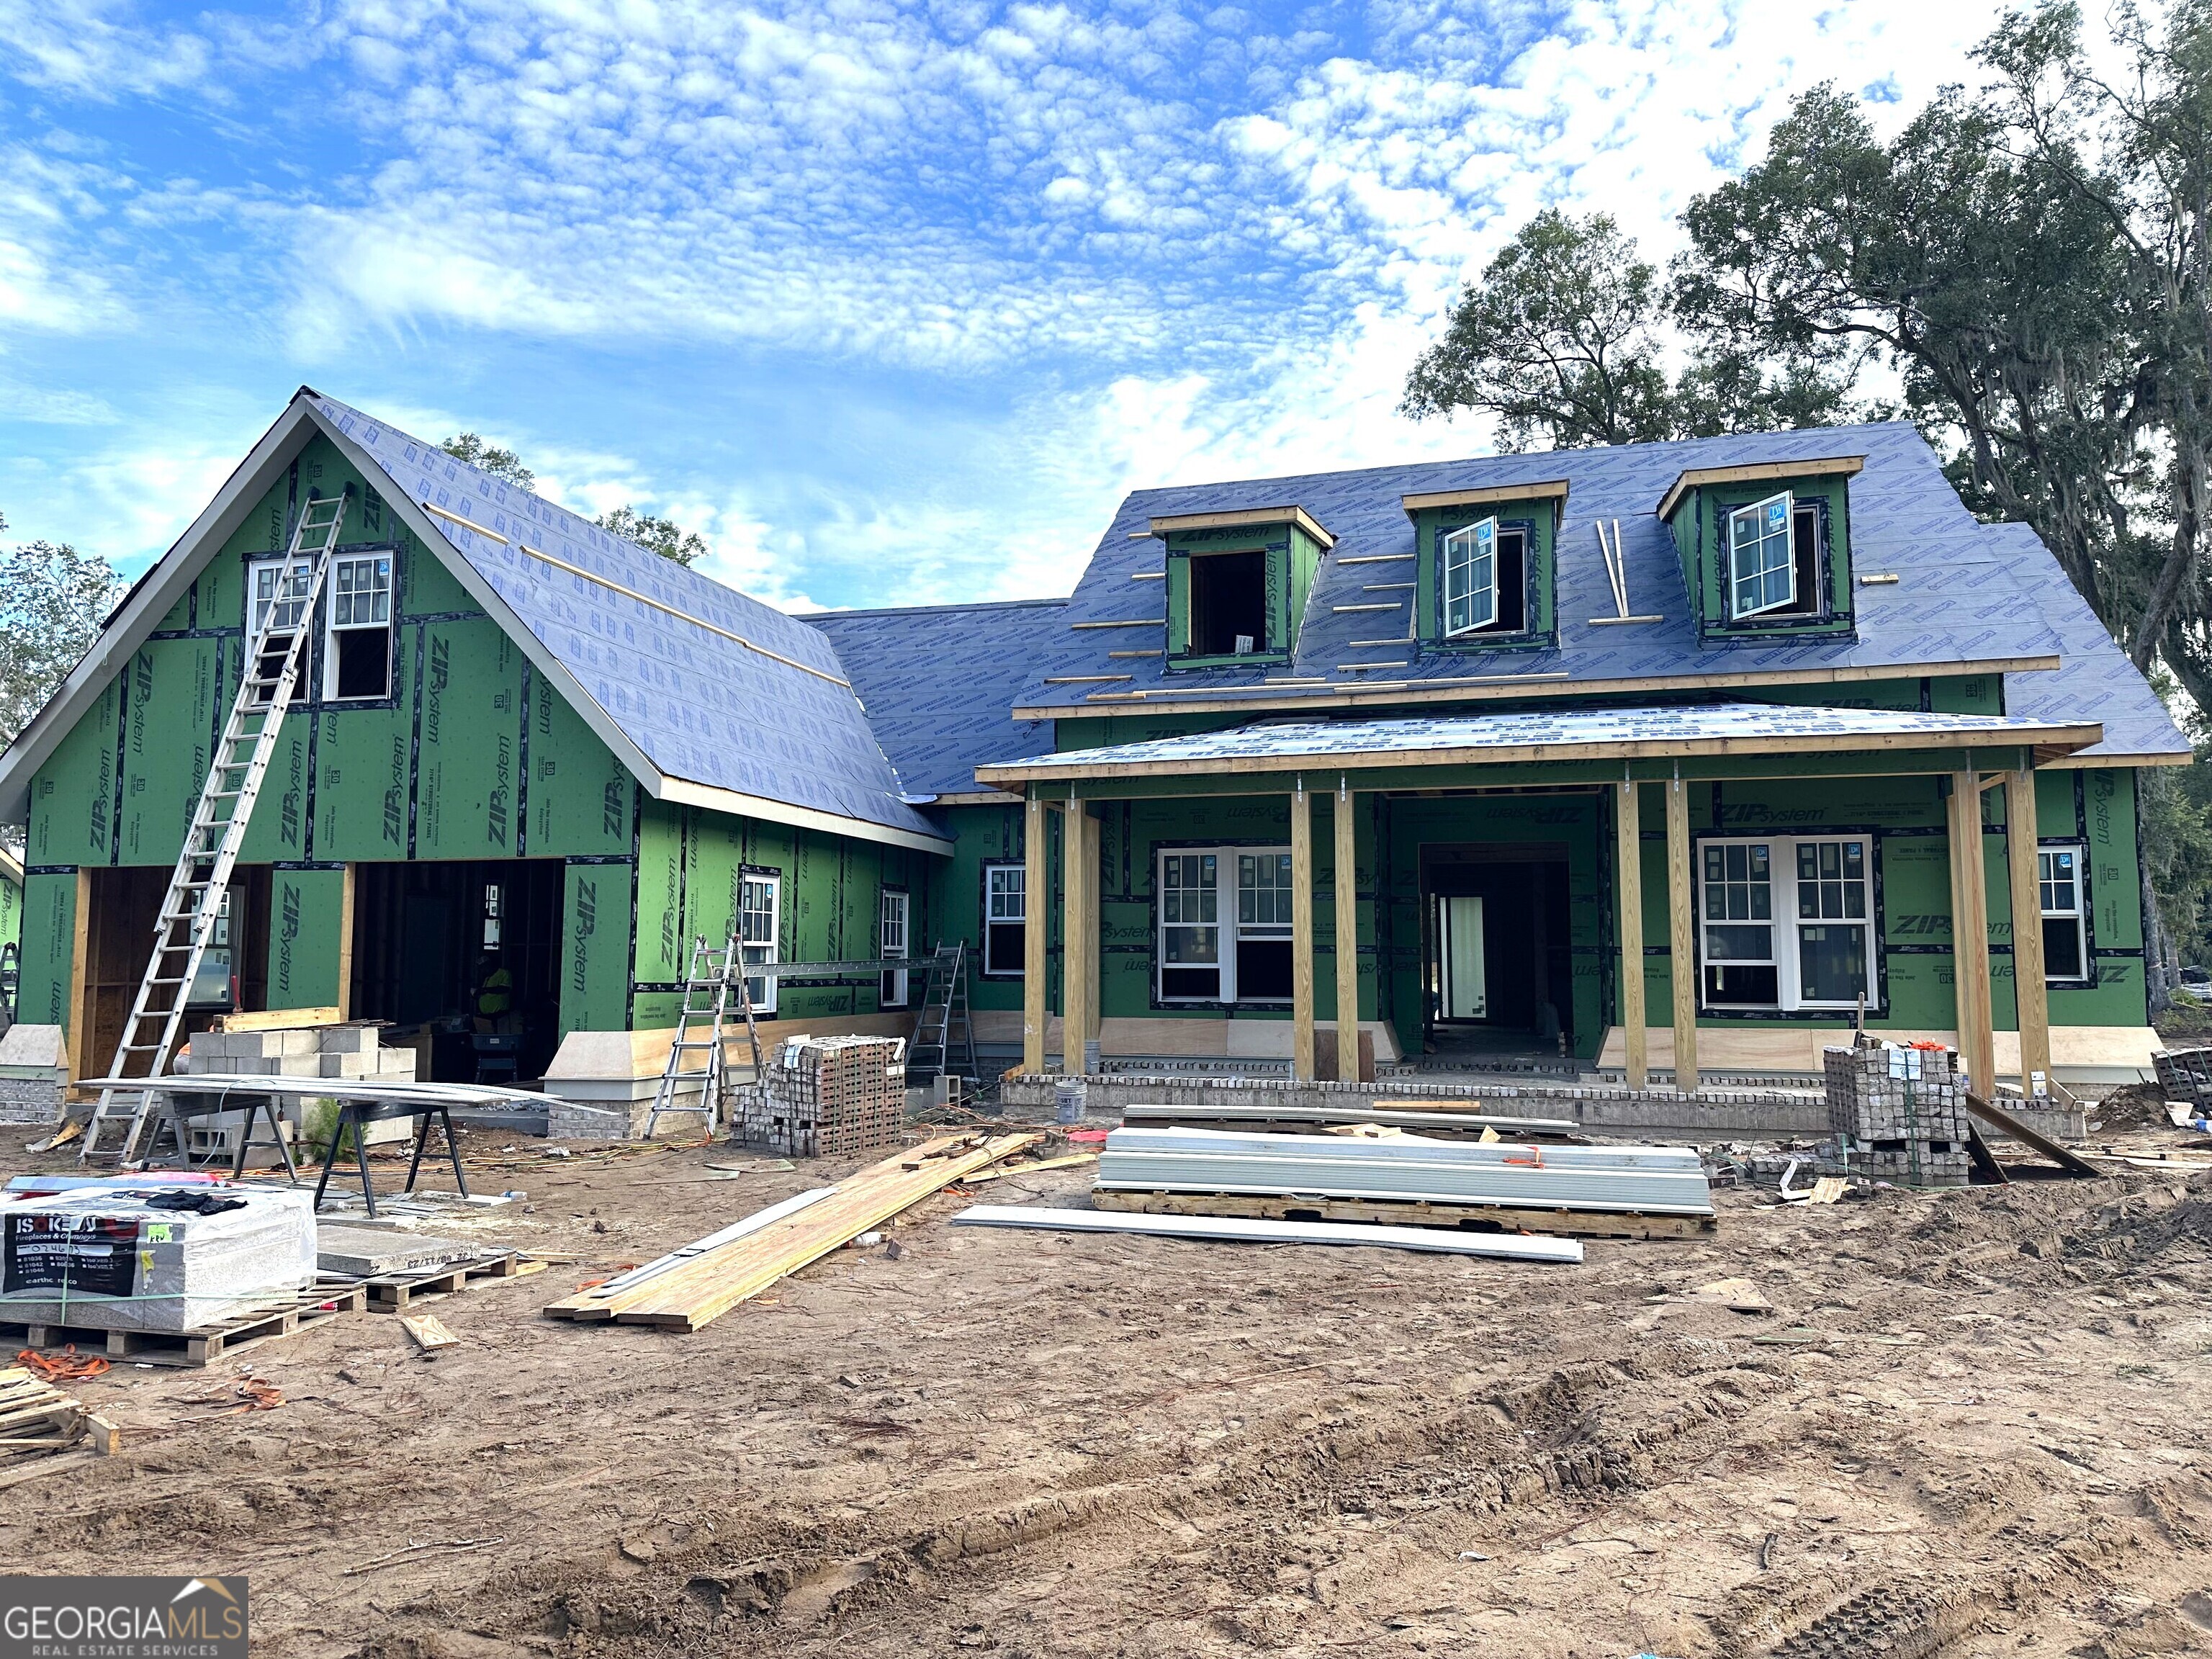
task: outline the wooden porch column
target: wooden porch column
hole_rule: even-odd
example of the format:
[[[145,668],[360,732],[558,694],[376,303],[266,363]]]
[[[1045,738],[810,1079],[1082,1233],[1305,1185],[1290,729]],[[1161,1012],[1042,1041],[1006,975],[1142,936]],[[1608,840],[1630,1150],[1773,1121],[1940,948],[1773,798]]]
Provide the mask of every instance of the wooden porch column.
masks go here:
[[[1952,855],[1954,1000],[1960,1060],[1975,1092],[1988,1099],[1993,1091],[1993,1023],[1988,949],[1988,916],[1978,777],[1968,769],[1953,775],[1948,822]]]
[[[1626,781],[1615,786],[1617,876],[1616,898],[1620,938],[1620,1007],[1627,1085],[1635,1090],[1647,1085],[1646,1021],[1638,785]]]
[[[1293,1031],[1292,1077],[1298,1081],[1316,1081],[1314,948],[1314,866],[1310,798],[1300,776],[1291,797]]]
[[[1095,880],[1096,823],[1082,802],[1071,799],[1063,806],[1063,880],[1065,911],[1063,930],[1063,1073],[1070,1077],[1085,1074],[1085,1042],[1092,1029],[1091,965],[1096,956],[1094,936],[1095,913],[1089,890]]]
[[[2040,893],[2035,779],[2032,769],[2016,769],[2005,775],[2008,860],[2012,921],[2013,958],[2021,1055],[2021,1089],[2024,1097],[2032,1094],[2034,1072],[2051,1075],[2046,967],[2040,925]]]
[[[351,1018],[351,996],[356,893],[358,863],[348,862],[343,866],[339,927],[337,981],[336,1003],[341,1021]]]
[[[1046,1041],[1049,1014],[1047,995],[1048,905],[1048,885],[1045,805],[1031,790],[1024,803],[1024,915],[1023,1073],[1034,1076],[1044,1073]]]
[[[1356,838],[1352,793],[1347,780],[1340,775],[1334,811],[1334,878],[1337,1073],[1339,1081],[1355,1083],[1360,1080],[1356,872]]]
[[[1697,1044],[1698,972],[1694,932],[1692,855],[1686,786],[1678,775],[1666,785],[1667,854],[1675,1081],[1678,1091],[1693,1091],[1698,1088]]]

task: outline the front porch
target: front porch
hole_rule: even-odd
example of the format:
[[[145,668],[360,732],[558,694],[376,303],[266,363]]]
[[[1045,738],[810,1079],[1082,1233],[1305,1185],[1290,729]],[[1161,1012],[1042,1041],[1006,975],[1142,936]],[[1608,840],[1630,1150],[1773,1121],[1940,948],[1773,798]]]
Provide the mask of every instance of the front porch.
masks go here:
[[[2114,870],[2136,868],[2131,788],[2122,799],[2109,774],[2064,764],[2100,731],[1993,716],[1710,703],[1683,708],[1260,726],[1058,755],[981,769],[981,781],[1024,793],[1027,889],[1054,910],[1026,931],[1022,1073],[1108,1071],[1358,1081],[1360,1053],[1336,1041],[1340,1010],[1356,1010],[1373,1079],[1619,1082],[1616,1086],[1816,1084],[1822,1049],[1862,1024],[1888,1036],[1955,1044],[1974,1078],[2116,1084],[2147,1069],[2155,1041],[2146,1023],[2136,904],[2081,905],[2079,975],[2055,982],[2045,972],[2053,846],[2075,848],[2086,884],[2098,836]],[[2045,918],[2014,933],[2014,914]]]

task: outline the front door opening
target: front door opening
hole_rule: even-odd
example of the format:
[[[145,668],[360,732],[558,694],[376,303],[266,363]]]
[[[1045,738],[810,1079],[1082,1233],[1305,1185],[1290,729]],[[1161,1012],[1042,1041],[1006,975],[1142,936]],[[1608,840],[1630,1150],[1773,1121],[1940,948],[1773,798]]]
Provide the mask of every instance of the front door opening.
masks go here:
[[[1425,972],[1425,1049],[1437,1054],[1556,1056],[1572,1038],[1572,969],[1565,844],[1561,843],[1455,843],[1421,848]]]
[[[356,870],[352,1008],[355,1018],[391,1020],[385,1043],[416,1048],[418,1079],[512,1085],[541,1079],[558,1044],[558,977],[564,869],[557,859],[476,862],[363,863]]]

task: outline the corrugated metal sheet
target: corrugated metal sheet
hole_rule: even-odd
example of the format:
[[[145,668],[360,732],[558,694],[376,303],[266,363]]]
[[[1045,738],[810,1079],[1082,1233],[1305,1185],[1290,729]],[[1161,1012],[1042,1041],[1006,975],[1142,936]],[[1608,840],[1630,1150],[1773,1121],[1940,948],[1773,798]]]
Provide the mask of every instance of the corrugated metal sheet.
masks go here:
[[[1049,654],[1064,632],[1066,599],[830,612],[803,619],[830,639],[866,706],[870,723],[909,796],[975,793],[975,766],[1051,747],[1051,727],[1044,721],[1015,722],[1010,718],[1015,698],[1037,661]]]
[[[1534,1143],[1440,1141],[1412,1137],[1382,1139],[1127,1127],[1110,1131],[1097,1170],[1097,1186],[1110,1190],[1290,1194],[1701,1216],[1712,1214],[1708,1183],[1695,1150],[1673,1147],[1540,1146]]]
[[[1565,708],[1428,717],[1262,723],[1217,732],[1028,757],[1018,763],[1047,773],[1081,774],[1104,763],[1120,765],[1409,755],[1430,751],[1508,750],[1538,744],[1563,748],[1737,739],[1893,738],[1967,734],[1994,747],[2026,742],[2051,729],[2039,722],[2007,716],[1742,703],[1627,708]]]
[[[1267,1220],[1235,1218],[1149,1214],[1042,1206],[975,1206],[952,1217],[955,1224],[1152,1236],[1207,1242],[1314,1243],[1339,1246],[1377,1246],[1431,1253],[1573,1265],[1583,1261],[1583,1244],[1573,1239],[1464,1232],[1426,1227]]]
[[[434,446],[326,396],[315,395],[319,411],[385,471],[392,490],[494,532],[485,537],[439,517],[440,532],[659,769],[670,776],[927,836],[942,834],[902,799],[900,786],[832,645],[823,633],[764,604],[607,532],[587,520],[453,459]],[[524,550],[527,546],[586,574],[576,574]]]
[[[1414,531],[1401,506],[1402,495],[1566,477],[1571,489],[1559,538],[1559,648],[1480,653],[1426,650],[1388,678],[1415,679],[1564,672],[1574,682],[1773,670],[1929,665],[2057,653],[2060,643],[1941,471],[1936,458],[1911,425],[1900,422],[1510,456],[1139,491],[1125,498],[1072,598],[1057,648],[1034,667],[1019,706],[1109,713],[1115,705],[1085,701],[1089,691],[1261,684],[1267,672],[1322,677],[1337,688],[1373,677],[1339,672],[1344,662],[1393,659],[1395,651],[1354,645],[1407,634],[1409,611],[1338,613],[1334,606],[1404,598],[1365,592],[1366,583],[1410,579],[1411,566],[1347,564],[1363,556],[1413,552]],[[1855,589],[1856,638],[1698,645],[1674,548],[1654,508],[1682,470],[1862,453],[1866,469],[1850,487],[1851,557],[1858,573],[1897,573],[1898,584]],[[1129,538],[1155,516],[1277,506],[1301,504],[1339,538],[1310,596],[1291,669],[1165,672],[1160,659],[1109,659],[1112,646],[1160,642],[1131,630],[1079,630],[1073,624],[1159,616],[1161,588],[1133,575],[1163,568],[1162,544]],[[1621,520],[1632,611],[1663,618],[1648,625],[1592,627],[1589,619],[1616,614],[1593,526],[1599,519]],[[1112,687],[1047,684],[1048,676],[1128,674]],[[2065,580],[2052,560],[2033,581]]]

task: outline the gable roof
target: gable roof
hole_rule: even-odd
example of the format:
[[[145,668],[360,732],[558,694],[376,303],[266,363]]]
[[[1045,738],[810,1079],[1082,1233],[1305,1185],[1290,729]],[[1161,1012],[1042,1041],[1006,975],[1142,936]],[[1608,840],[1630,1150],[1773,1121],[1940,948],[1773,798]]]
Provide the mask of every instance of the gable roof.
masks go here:
[[[1469,699],[1856,680],[1902,673],[2016,672],[2057,667],[2061,645],[2008,562],[1994,558],[1924,440],[1908,423],[1893,422],[1596,449],[1540,453],[1133,492],[1121,505],[1069,602],[1063,633],[1021,691],[1015,712],[1026,717],[1172,709],[1309,708]],[[1895,573],[1897,584],[1856,588],[1856,637],[1699,643],[1673,539],[1653,507],[1686,471],[1829,459],[1844,453],[1865,459],[1850,495],[1851,558],[1858,573]],[[1161,658],[1109,658],[1109,647],[1161,644],[1163,627],[1100,627],[1162,617],[1161,544],[1142,538],[1155,518],[1273,506],[1295,500],[1338,538],[1318,572],[1290,665],[1167,672]],[[1480,653],[1421,649],[1409,639],[1412,562],[1354,562],[1416,550],[1403,497],[1565,481],[1569,489],[1557,539],[1557,647]],[[1592,623],[1617,613],[1594,526],[1620,520],[1631,611],[1660,619],[1627,626]],[[2064,580],[2051,561],[2046,580]]]
[[[2071,580],[2044,579],[2055,560],[2031,526],[2002,523],[1983,527],[1991,556],[2008,568],[2062,644],[2062,662],[2057,672],[2007,677],[2005,707],[2009,714],[2033,719],[2095,719],[2104,726],[2104,739],[2057,763],[2067,766],[2186,763],[2194,759],[2194,750],[2150,684],[2122,650]]]
[[[977,765],[1030,754],[1051,744],[1050,727],[1042,721],[1013,721],[1009,712],[1034,663],[1061,636],[1066,599],[816,613],[804,619],[828,636],[854,678],[872,726],[910,797],[933,796],[940,802],[1005,799],[1000,793],[979,787],[973,771]]]
[[[304,386],[206,509],[126,599],[93,649],[0,763],[0,818],[20,816],[30,776],[296,453],[318,433],[328,437],[654,797],[939,852],[950,850],[943,836],[907,803],[828,638],[783,613],[629,542],[348,405]]]

